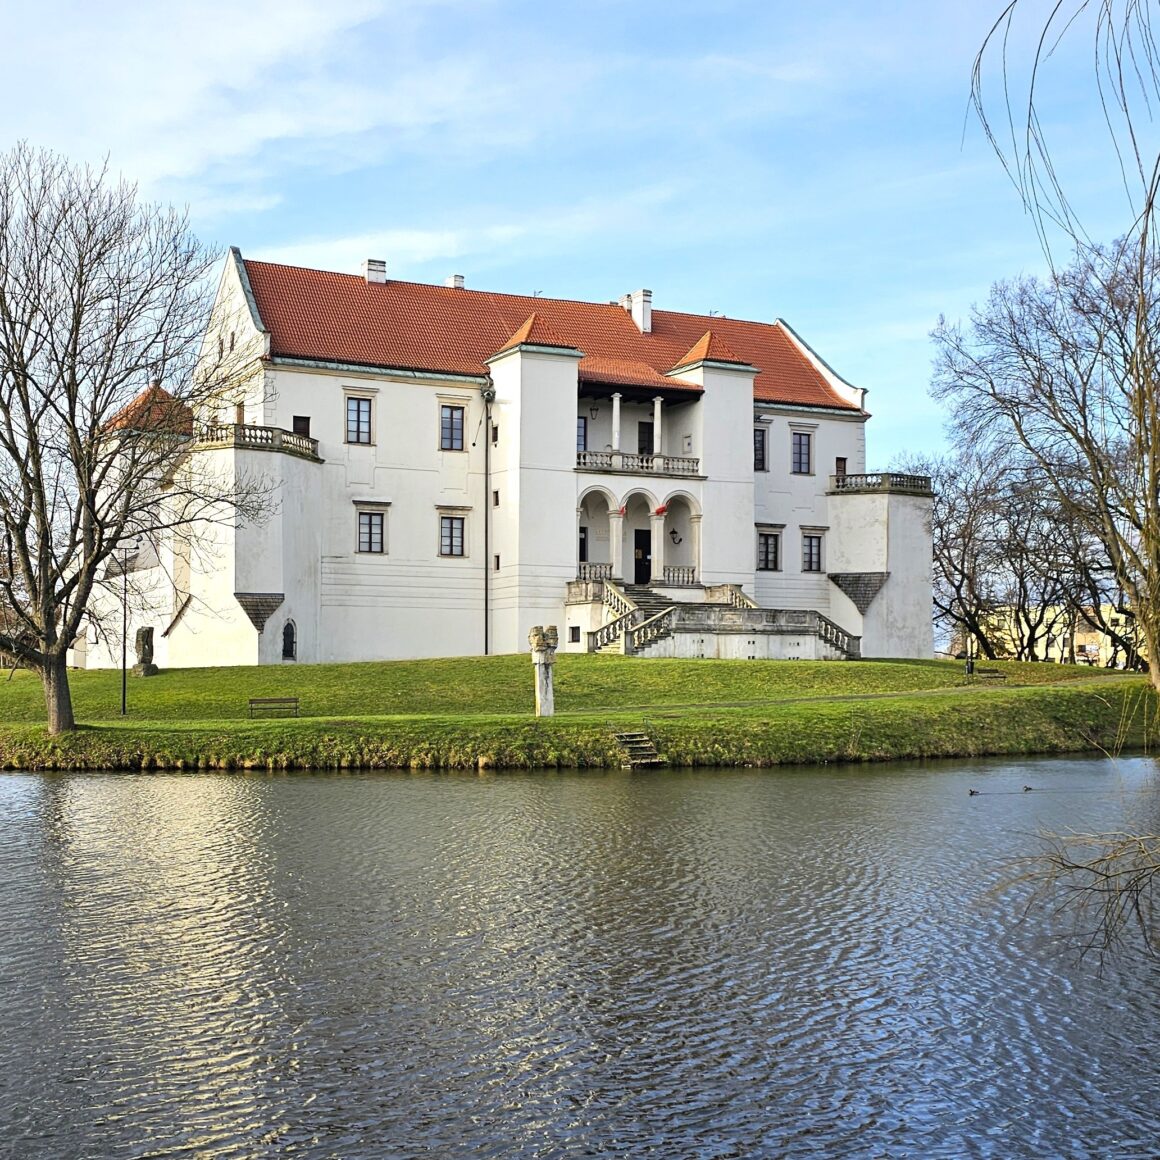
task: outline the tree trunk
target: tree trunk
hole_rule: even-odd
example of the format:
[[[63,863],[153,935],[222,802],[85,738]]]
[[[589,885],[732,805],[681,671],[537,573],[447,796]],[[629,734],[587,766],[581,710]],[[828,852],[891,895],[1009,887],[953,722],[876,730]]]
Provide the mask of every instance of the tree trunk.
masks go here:
[[[64,656],[48,658],[41,674],[45,695],[49,735],[74,731],[76,727],[69,684],[67,667]]]

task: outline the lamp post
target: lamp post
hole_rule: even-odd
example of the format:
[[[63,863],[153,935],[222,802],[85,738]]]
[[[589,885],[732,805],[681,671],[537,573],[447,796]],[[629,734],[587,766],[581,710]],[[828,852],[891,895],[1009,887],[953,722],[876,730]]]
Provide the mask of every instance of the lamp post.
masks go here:
[[[127,715],[127,659],[128,603],[128,561],[131,554],[135,554],[139,549],[139,544],[136,540],[119,546],[116,550],[122,553],[121,558],[123,587],[122,600],[122,657],[121,708],[120,712],[123,717]]]

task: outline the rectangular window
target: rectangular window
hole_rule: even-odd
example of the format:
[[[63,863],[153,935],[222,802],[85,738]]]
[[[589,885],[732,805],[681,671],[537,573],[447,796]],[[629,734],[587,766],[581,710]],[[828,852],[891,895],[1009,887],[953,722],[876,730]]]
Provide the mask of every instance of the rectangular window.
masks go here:
[[[501,570],[501,558],[499,554],[495,554],[493,557],[493,570],[497,571]]]
[[[582,563],[588,562],[588,532],[589,530],[587,526],[580,526],[579,531],[578,560]]]
[[[499,425],[494,423],[491,426],[491,441],[493,445],[497,445],[499,441]]]
[[[645,455],[650,455],[654,453],[654,424],[650,421],[642,421],[638,423],[638,454]]]
[[[576,450],[579,452],[587,451],[588,419],[584,416],[577,416],[577,443]]]
[[[493,490],[492,497],[493,495],[493,507],[499,508],[500,504],[500,492],[497,490]]]
[[[579,643],[581,630],[580,626],[574,625],[569,627],[569,643]]]
[[[847,474],[847,457],[836,457],[835,462],[835,475],[841,477]]]
[[[384,512],[358,512],[358,553],[384,553]]]
[[[812,437],[809,433],[794,431],[792,435],[792,474],[811,474],[811,443]]]
[[[346,401],[346,442],[353,444],[368,444],[372,443],[371,432],[371,424],[372,402],[371,398],[348,397]]]
[[[754,470],[763,472],[768,471],[767,444],[768,431],[764,428],[755,428],[753,433],[754,443]]]
[[[305,437],[310,437],[310,423],[311,421],[309,416],[300,416],[296,415],[292,417],[292,430],[293,434]]]
[[[803,534],[802,541],[802,572],[822,572],[822,536],[817,534]]]
[[[758,533],[757,542],[757,571],[780,571],[780,533]]]
[[[462,451],[464,447],[464,418],[465,408],[461,406],[443,405],[441,409],[440,430],[440,450]]]
[[[465,521],[464,517],[450,516],[440,516],[440,555],[446,557],[464,557],[464,529]]]

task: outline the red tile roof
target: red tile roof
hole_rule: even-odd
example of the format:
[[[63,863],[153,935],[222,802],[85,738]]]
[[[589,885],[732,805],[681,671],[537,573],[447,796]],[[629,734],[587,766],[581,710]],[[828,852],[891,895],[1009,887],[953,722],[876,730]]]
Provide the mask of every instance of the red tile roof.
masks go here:
[[[528,318],[496,353],[501,353],[525,344],[561,348],[573,349],[572,344],[561,339],[546,321],[534,312]]]
[[[178,435],[191,436],[193,429],[192,410],[155,382],[139,394],[109,420],[105,426],[106,430],[130,429],[140,431],[167,429]]]
[[[720,336],[710,329],[705,333],[683,357],[674,364],[674,369],[705,361],[711,361],[746,365],[746,361],[735,354]]]
[[[578,375],[585,382],[697,391],[701,388],[664,373],[686,360],[710,329],[717,349],[736,353],[721,361],[741,361],[759,368],[753,391],[757,400],[854,410],[859,408],[836,392],[781,325],[653,309],[651,333],[642,334],[621,305],[503,294],[397,281],[367,283],[364,277],[247,260],[245,267],[263,325],[270,333],[272,356],[436,372],[485,375],[485,360],[502,349],[534,315],[537,325],[557,336],[551,344],[564,343],[583,352]]]
[[[663,374],[645,362],[599,356],[586,356],[580,363],[579,376],[585,382],[663,389],[667,391],[678,390],[701,393],[703,389],[700,385],[677,377]]]

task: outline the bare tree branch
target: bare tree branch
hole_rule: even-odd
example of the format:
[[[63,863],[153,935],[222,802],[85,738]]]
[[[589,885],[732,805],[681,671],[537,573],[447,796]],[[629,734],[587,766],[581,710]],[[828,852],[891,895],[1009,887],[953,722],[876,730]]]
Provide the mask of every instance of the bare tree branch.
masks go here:
[[[0,652],[39,673],[44,681],[50,731],[69,730],[75,726],[64,659],[115,556],[127,543],[206,522],[260,517],[269,496],[261,481],[229,479],[197,452],[196,427],[244,377],[257,374],[251,351],[214,361],[202,348],[211,302],[207,276],[216,256],[193,238],[183,213],[138,202],[135,189],[101,169],[73,166],[58,156],[20,145],[0,157],[0,636]]]

